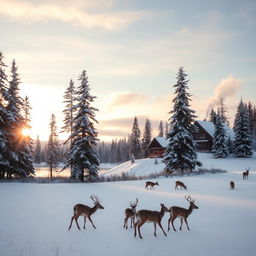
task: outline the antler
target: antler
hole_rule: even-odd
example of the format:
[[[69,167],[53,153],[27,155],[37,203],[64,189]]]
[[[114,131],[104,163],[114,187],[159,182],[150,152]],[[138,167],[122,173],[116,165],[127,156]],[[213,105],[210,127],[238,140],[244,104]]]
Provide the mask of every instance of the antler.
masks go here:
[[[189,196],[185,196],[185,199],[190,203],[194,203],[195,201],[196,200],[192,199],[190,195]]]
[[[100,203],[100,201],[98,197],[99,196],[94,195],[92,195],[89,197],[93,200],[94,204]]]
[[[135,202],[130,202],[130,207],[136,207],[138,203],[138,200],[137,197]]]

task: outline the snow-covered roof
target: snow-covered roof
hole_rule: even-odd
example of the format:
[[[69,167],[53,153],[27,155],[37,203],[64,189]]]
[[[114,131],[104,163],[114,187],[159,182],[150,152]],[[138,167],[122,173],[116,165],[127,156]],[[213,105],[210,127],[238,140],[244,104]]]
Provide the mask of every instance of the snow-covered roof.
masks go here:
[[[168,146],[168,140],[164,137],[155,137],[155,138],[160,145],[165,148]]]
[[[213,122],[197,120],[197,121],[202,128],[211,136],[214,137],[214,134],[215,126]],[[227,132],[227,133],[228,138],[230,135],[230,139],[234,141],[235,135],[234,131],[230,128],[229,128],[227,124],[225,124],[225,128]]]

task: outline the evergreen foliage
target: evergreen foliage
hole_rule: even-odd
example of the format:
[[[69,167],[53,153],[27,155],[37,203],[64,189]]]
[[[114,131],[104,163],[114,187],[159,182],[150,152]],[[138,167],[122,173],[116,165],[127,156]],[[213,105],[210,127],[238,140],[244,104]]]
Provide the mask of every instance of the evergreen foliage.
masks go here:
[[[162,120],[161,119],[159,126],[159,132],[158,136],[160,137],[164,137],[164,129]]]
[[[235,132],[234,151],[234,155],[238,157],[248,157],[252,156],[253,153],[252,148],[252,139],[250,131],[250,127],[249,118],[248,112],[244,104],[241,99],[241,101],[238,106],[237,112],[235,120],[234,130]]]
[[[146,157],[148,152],[147,153],[147,148],[150,143],[152,139],[152,132],[151,123],[149,119],[147,118],[145,122],[145,126],[143,134],[142,143],[142,149],[144,157]]]
[[[40,136],[37,136],[36,145],[35,143],[34,158],[34,162],[38,164],[40,164],[42,160],[42,157],[41,144],[39,137]]]
[[[137,159],[141,158],[142,152],[140,140],[141,133],[139,127],[137,119],[137,117],[135,117],[134,120],[132,130],[130,137],[130,154],[133,155],[134,155],[135,159]]]
[[[164,156],[165,168],[167,172],[177,171],[182,174],[187,171],[192,171],[197,166],[201,166],[201,163],[197,160],[197,156],[196,147],[192,134],[195,130],[194,122],[195,117],[195,113],[190,107],[189,101],[191,100],[191,94],[187,92],[188,88],[188,80],[185,79],[187,75],[181,66],[178,71],[177,78],[177,84],[174,85],[175,91],[175,96],[173,100],[174,105],[172,110],[169,112],[171,115],[170,119],[169,127],[172,127],[168,134],[169,143],[166,149]]]
[[[72,133],[69,137],[70,147],[67,153],[67,158],[65,162],[65,168],[72,165],[71,173],[71,177],[75,177],[82,181],[84,180],[85,170],[90,180],[98,180],[99,158],[95,148],[98,140],[97,137],[98,134],[93,124],[98,122],[95,117],[95,111],[98,110],[90,105],[94,101],[95,97],[90,95],[90,89],[87,76],[85,71],[83,71],[79,78],[80,84],[75,94],[75,98],[76,104],[73,106],[76,110],[73,120],[73,129]]]
[[[225,124],[222,118],[222,117],[218,112],[216,119],[214,134],[213,141],[212,149],[212,153],[215,158],[223,158],[227,157],[228,153],[227,140],[227,133],[225,128]]]

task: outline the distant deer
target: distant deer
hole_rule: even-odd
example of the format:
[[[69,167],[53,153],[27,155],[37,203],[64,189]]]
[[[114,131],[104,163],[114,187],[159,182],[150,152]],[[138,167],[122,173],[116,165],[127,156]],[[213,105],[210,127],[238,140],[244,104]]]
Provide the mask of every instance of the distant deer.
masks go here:
[[[189,227],[187,221],[188,216],[192,213],[193,209],[199,209],[199,207],[195,205],[195,200],[192,200],[190,196],[188,197],[185,196],[185,198],[190,204],[189,208],[187,209],[175,206],[171,207],[170,207],[169,211],[170,213],[170,217],[168,221],[168,232],[170,229],[170,221],[172,224],[173,230],[176,231],[176,230],[173,223],[174,221],[177,217],[180,218],[181,223],[180,227],[180,231],[182,228],[183,220],[184,220],[187,226],[188,231],[189,229]]]
[[[85,229],[86,217],[87,217],[95,229],[97,228],[95,226],[91,219],[91,215],[95,213],[98,209],[103,209],[105,208],[101,205],[99,200],[97,196],[92,195],[89,197],[93,200],[94,204],[94,207],[90,207],[86,205],[80,204],[76,204],[73,209],[74,209],[74,215],[72,216],[70,225],[68,230],[70,230],[72,225],[73,220],[75,219],[77,226],[78,229],[80,230],[77,219],[81,216],[84,216],[84,224],[83,228]]]
[[[147,181],[145,185],[145,189],[148,189],[149,186],[151,190],[153,188],[154,190],[154,186],[157,185],[159,186],[158,182],[154,182],[156,183],[148,181]]]
[[[187,185],[186,187],[184,183],[180,181],[176,181],[175,186],[175,190],[179,189],[178,188],[179,186],[181,190],[183,187],[186,191],[187,187]]]
[[[138,200],[137,197],[135,202],[130,202],[130,208],[125,209],[125,214],[124,225],[123,227],[127,229],[128,227],[128,219],[131,218],[131,222],[130,227],[134,226],[135,219],[136,209],[138,202]]]
[[[243,179],[248,179],[249,173],[250,168],[246,168],[246,171],[242,173],[243,177]]]
[[[139,236],[142,240],[142,238],[140,230],[141,226],[146,222],[153,222],[154,226],[154,236],[158,236],[156,234],[156,225],[158,224],[159,226],[162,230],[165,236],[167,236],[161,224],[161,221],[166,211],[167,213],[168,211],[168,209],[163,205],[165,204],[159,204],[161,205],[161,209],[160,212],[156,211],[144,210],[139,210],[136,214],[137,221],[136,222],[134,225],[134,236],[135,238],[137,234],[136,232],[138,227],[138,230]]]
[[[230,181],[230,189],[233,190],[234,190],[235,186],[235,185],[234,181]]]

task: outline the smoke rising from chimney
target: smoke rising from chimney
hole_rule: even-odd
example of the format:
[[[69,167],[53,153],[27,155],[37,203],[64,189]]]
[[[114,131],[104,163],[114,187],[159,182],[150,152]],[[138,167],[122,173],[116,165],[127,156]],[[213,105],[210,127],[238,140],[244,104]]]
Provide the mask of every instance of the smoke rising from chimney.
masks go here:
[[[238,79],[232,77],[234,76],[230,75],[226,78],[221,80],[221,81],[216,87],[214,91],[214,96],[209,99],[209,102],[206,114],[206,118],[208,117],[211,110],[212,109],[220,104],[221,97],[222,98],[224,102],[226,98],[235,96],[239,91],[241,87],[241,81],[242,80]]]

